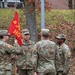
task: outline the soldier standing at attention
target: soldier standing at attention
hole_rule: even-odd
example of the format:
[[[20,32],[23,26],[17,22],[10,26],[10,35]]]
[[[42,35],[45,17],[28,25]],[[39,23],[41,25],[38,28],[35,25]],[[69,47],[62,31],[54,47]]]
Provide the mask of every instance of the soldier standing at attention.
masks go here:
[[[28,29],[23,29],[22,32],[22,37],[23,41],[22,39],[22,44],[21,48],[22,54],[18,54],[17,64],[18,70],[19,75],[33,75],[33,71],[34,73],[33,68],[33,67],[30,62],[30,61],[32,54],[32,49],[34,45],[34,42],[33,42],[29,40],[30,38],[30,34]]]
[[[8,47],[11,46],[5,42],[9,39],[8,33],[7,35],[7,30],[0,30],[0,75],[11,75],[12,66],[11,63],[11,52]]]
[[[54,42],[50,41],[49,38],[50,34],[49,29],[42,29],[41,32],[41,41],[37,42],[34,47],[33,50],[33,55],[31,59],[32,63],[34,67],[35,72],[34,75],[55,75],[56,74],[55,63],[55,51],[56,47]]]
[[[66,36],[63,34],[58,34],[58,36],[56,36],[57,41],[56,45],[57,43],[57,52],[56,61],[56,65],[57,75],[68,75],[69,70],[70,68],[70,64],[71,62],[70,61],[71,53],[69,48],[68,45],[65,44]]]

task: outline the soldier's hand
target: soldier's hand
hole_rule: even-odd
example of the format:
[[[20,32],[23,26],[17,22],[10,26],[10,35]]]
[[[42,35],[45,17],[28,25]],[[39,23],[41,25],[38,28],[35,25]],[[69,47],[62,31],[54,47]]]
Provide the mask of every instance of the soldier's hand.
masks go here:
[[[67,74],[65,70],[63,71],[63,75],[66,75]]]
[[[37,75],[36,71],[35,73],[34,71],[33,75]]]
[[[18,59],[17,55],[15,55],[11,58],[14,60],[17,60]]]

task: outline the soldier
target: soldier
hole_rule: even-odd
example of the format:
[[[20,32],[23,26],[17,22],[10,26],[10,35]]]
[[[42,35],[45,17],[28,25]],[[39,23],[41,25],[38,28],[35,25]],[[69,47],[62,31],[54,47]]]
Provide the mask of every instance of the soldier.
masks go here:
[[[70,67],[70,61],[71,53],[69,48],[68,45],[65,44],[66,36],[63,34],[58,34],[58,36],[56,36],[57,41],[56,45],[57,43],[57,50],[56,63],[57,75],[67,75],[69,71]]]
[[[5,40],[8,40],[8,37],[4,37],[7,35],[7,30],[0,30],[0,75],[11,75],[12,66],[11,63],[11,56],[10,58],[11,54],[11,53],[8,47],[11,46],[5,42],[7,41]]]
[[[30,61],[32,54],[32,49],[34,45],[34,42],[33,42],[29,40],[30,38],[30,34],[28,29],[23,29],[22,32],[22,40],[23,38],[22,43],[21,50],[23,54],[19,55],[18,53],[18,58],[17,63],[18,71],[19,75],[33,75],[33,67],[30,62]]]
[[[55,54],[56,52],[55,51],[56,47],[54,42],[49,40],[49,36],[50,34],[49,29],[42,29],[41,32],[41,41],[37,42],[34,47],[33,50],[33,55],[31,59],[34,69],[36,73],[33,74],[36,75],[37,72],[37,75],[55,75],[56,74],[55,63]]]
[[[8,30],[4,30],[6,34],[3,36],[3,41],[6,42],[9,40],[10,36],[7,31]]]
[[[14,53],[12,54],[17,53],[15,54],[21,53],[21,50],[17,49],[19,48],[14,47],[6,42],[9,38],[9,35],[7,34],[7,30],[0,30],[0,75],[12,75],[12,67],[11,58],[12,60],[11,54]],[[15,58],[16,57],[12,58],[15,59]],[[17,52],[17,50],[18,50],[18,51]]]

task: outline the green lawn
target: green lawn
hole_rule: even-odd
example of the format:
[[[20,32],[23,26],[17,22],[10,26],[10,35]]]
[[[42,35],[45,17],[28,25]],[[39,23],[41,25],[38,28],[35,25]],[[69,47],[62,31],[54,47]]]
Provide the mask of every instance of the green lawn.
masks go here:
[[[9,9],[0,9],[0,30],[1,28],[4,29],[8,28],[10,23],[14,16],[14,11],[17,11],[19,16],[20,23],[21,27],[25,26],[25,16],[23,10],[19,9],[21,10]]]
[[[74,13],[75,15],[75,10],[52,10],[50,11],[46,11],[45,14],[45,23],[49,25],[57,25],[60,23],[57,21],[64,21],[72,23],[74,23],[75,19],[74,20],[75,16]],[[4,29],[8,28],[10,23],[13,18],[15,9],[0,9],[0,29]],[[20,21],[21,28],[24,28],[26,24],[25,19],[25,15],[24,10],[20,9],[15,10],[18,12]],[[40,13],[36,14],[36,16],[37,26],[40,27]],[[37,12],[36,11],[36,13],[37,13]]]
[[[45,12],[45,22],[50,25],[54,25],[58,24],[58,19],[60,21],[62,21],[60,20],[65,21],[73,23],[75,22],[75,10],[50,10],[52,11],[47,12],[49,11]],[[37,15],[37,19],[38,17],[37,21],[40,25],[40,23],[39,19],[40,21],[40,16]]]

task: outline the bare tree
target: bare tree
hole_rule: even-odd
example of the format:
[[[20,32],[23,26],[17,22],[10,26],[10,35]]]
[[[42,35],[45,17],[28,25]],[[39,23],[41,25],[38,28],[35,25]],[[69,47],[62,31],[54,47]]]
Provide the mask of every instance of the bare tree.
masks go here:
[[[31,40],[35,42],[37,41],[37,33],[36,24],[36,20],[35,7],[35,0],[27,0],[23,1],[25,2],[25,7],[26,19],[26,28],[30,30]]]
[[[72,0],[68,0],[68,3],[69,9],[73,9],[73,5]]]

